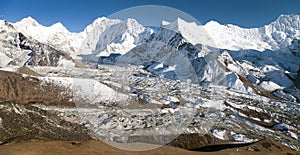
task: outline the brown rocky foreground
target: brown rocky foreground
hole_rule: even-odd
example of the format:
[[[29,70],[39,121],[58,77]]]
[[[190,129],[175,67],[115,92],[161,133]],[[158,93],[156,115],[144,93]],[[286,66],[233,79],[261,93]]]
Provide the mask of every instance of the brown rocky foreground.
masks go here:
[[[218,151],[210,152],[190,151],[186,150],[167,146],[152,150],[140,152],[121,150],[113,147],[103,142],[94,140],[87,141],[33,141],[17,143],[8,144],[0,146],[0,154],[7,155],[45,155],[55,155],[59,154],[62,155],[68,154],[77,155],[105,155],[109,154],[118,155],[137,155],[141,154],[150,155],[197,155],[216,155],[220,154],[225,155],[237,155],[241,154],[250,155],[271,155],[276,154],[291,155],[299,155],[300,153],[292,150],[291,149],[273,141],[263,140],[253,144],[246,146],[227,149],[222,150]]]
[[[47,105],[58,106],[75,106],[70,100],[71,96],[65,95],[61,95],[62,92],[66,92],[62,88],[54,85],[50,83],[42,83],[42,81],[35,77],[29,76],[22,76],[22,74],[32,75],[34,76],[38,76],[41,74],[36,73],[31,70],[27,68],[23,67],[18,70],[19,73],[10,72],[4,71],[0,71],[0,98],[19,101],[23,103],[33,104],[36,103]]]

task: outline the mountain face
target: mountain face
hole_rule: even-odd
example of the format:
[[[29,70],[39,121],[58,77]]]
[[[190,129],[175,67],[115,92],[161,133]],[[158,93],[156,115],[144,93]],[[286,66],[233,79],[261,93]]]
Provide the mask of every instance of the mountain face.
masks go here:
[[[104,28],[102,32],[96,30],[98,26],[89,26],[91,30],[86,36],[86,40],[85,38],[83,42],[91,46],[90,50],[84,53],[80,53],[80,57],[84,60],[90,61],[97,62],[100,56],[109,56],[112,54],[125,54],[137,45],[144,41],[144,40],[148,39],[153,32],[153,30],[144,27],[135,20],[133,19],[128,19],[125,21],[119,21],[113,25]],[[104,19],[101,23],[111,22],[111,19]],[[86,49],[84,45],[80,47],[80,51]],[[91,44],[92,41],[95,44]]]
[[[154,74],[173,79],[185,79],[194,78],[199,83],[206,82],[250,93],[260,93],[267,92],[277,97],[296,101],[300,101],[300,94],[290,92],[299,92],[296,83],[299,76],[300,56],[299,44],[300,28],[300,15],[281,15],[277,20],[263,27],[246,29],[230,24],[222,25],[214,21],[209,22],[203,26],[187,22],[179,18],[173,22],[163,21],[157,32],[143,26],[133,19],[128,19],[124,21],[102,17],[97,19],[80,33],[69,32],[60,22],[46,28],[30,17],[15,23],[0,21],[0,63],[1,67],[12,65],[55,66],[75,67],[74,60],[83,60],[90,63],[128,63],[136,65],[142,65],[144,69]]]
[[[147,63],[146,69],[150,72],[172,78],[183,70],[187,70],[186,66],[192,65],[198,77],[198,82],[204,81],[246,92],[254,92],[264,94],[268,92],[278,97],[292,98],[293,101],[299,100],[299,95],[293,96],[289,96],[286,88],[293,89],[295,78],[299,69],[300,63],[297,53],[298,49],[297,38],[299,35],[299,15],[282,15],[274,22],[262,28],[245,29],[230,25],[225,26],[214,22],[210,22],[203,26],[196,25],[195,23],[188,23],[181,19],[178,19],[172,23],[164,21],[161,28],[150,38],[146,44],[140,45],[126,54],[120,57],[119,61],[124,61],[140,65]],[[182,61],[183,57],[188,59],[189,63]],[[149,65],[150,60],[156,62]],[[288,59],[281,59],[284,57]]]
[[[98,18],[91,24],[86,27],[83,32],[77,33],[72,33],[67,30],[61,23],[57,23],[50,26],[51,27],[46,27],[40,24],[32,18],[28,17],[23,19],[20,21],[13,24],[16,29],[25,35],[38,41],[42,43],[48,44],[58,48],[58,50],[65,52],[69,54],[74,58],[79,59],[78,55],[90,55],[97,56],[108,55],[113,51],[113,53],[125,53],[141,40],[140,39],[147,38],[153,31],[148,28],[145,28],[133,19],[128,19],[127,21],[123,21],[116,19],[109,19],[104,17]],[[140,33],[142,36],[138,37]],[[101,42],[97,41],[101,40]]]
[[[69,55],[58,50],[52,45],[40,42],[34,39],[29,38],[22,33],[16,30],[15,26],[12,24],[1,20],[0,29],[0,36],[1,40],[0,43],[1,52],[0,50],[1,60],[0,67],[4,67],[8,65],[14,65],[21,66],[25,65],[38,66],[59,66],[62,61],[70,61],[72,64],[72,58],[68,56]]]
[[[295,37],[300,35],[300,25],[299,23],[300,19],[300,15],[281,15],[277,20],[266,26],[258,28],[253,28],[247,29],[241,28],[237,26],[229,24],[225,25],[222,25],[216,22],[212,21],[204,25],[205,30],[209,33],[217,47],[219,48],[231,50],[244,50],[251,49],[261,51],[268,49],[272,50],[276,50],[287,47]]]

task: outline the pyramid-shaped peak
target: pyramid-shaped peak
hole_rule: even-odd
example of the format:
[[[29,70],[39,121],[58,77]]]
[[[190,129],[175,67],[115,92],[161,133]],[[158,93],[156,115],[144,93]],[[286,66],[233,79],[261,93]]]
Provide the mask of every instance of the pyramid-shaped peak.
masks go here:
[[[19,22],[26,25],[30,24],[31,25],[36,26],[34,25],[39,25],[39,24],[35,19],[30,16],[27,17],[22,19],[19,21]]]
[[[52,28],[58,30],[62,30],[63,31],[67,30],[68,31],[64,25],[60,22],[58,22],[50,26]]]
[[[127,26],[132,27],[132,26],[135,27],[143,27],[137,20],[132,18],[128,18],[125,22],[126,22]]]

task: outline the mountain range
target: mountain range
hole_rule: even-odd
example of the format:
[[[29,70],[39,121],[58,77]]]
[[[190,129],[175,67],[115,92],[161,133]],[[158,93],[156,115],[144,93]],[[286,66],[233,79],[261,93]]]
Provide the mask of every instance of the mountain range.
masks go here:
[[[157,144],[164,145],[171,142],[176,146],[187,149],[196,149],[203,146],[212,146],[222,144],[251,144],[263,139],[276,141],[299,152],[300,130],[299,122],[300,114],[300,15],[280,15],[274,22],[259,28],[243,28],[229,24],[223,25],[213,20],[203,25],[179,18],[174,21],[162,21],[160,27],[154,28],[144,26],[134,19],[130,18],[125,20],[111,19],[104,17],[98,18],[79,33],[70,32],[59,22],[48,27],[40,24],[30,16],[16,23],[0,20],[0,100],[2,105],[0,123],[0,141],[4,144],[11,139],[55,139],[62,140],[99,138],[108,142]],[[261,142],[268,151],[270,143]],[[246,146],[254,151],[259,149]],[[91,137],[85,136],[91,133]]]
[[[243,28],[230,24],[222,25],[215,21],[210,21],[204,25],[200,25],[194,22],[187,22],[179,18],[173,22],[167,21],[162,21],[161,25],[156,31],[139,23],[134,19],[130,18],[126,20],[112,19],[104,17],[98,18],[79,33],[69,32],[60,22],[47,27],[40,24],[30,16],[16,23],[0,20],[0,67],[15,66],[51,66],[69,68],[80,67],[82,62],[98,67],[98,64],[114,64],[123,63],[143,66],[144,69],[154,74],[168,78],[185,80],[190,78],[197,83],[208,83],[223,86],[231,89],[249,93],[256,93],[266,96],[298,102],[300,101],[299,81],[300,77],[300,16],[295,14],[279,16],[274,22],[259,28]]]

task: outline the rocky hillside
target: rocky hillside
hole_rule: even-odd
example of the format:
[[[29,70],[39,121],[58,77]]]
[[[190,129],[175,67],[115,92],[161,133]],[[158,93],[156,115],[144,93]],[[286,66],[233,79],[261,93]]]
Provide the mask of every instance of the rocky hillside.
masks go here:
[[[0,71],[0,98],[4,98],[10,100],[16,100],[25,103],[35,104],[53,105],[74,106],[74,103],[70,103],[71,94],[66,93],[64,89],[64,88],[54,85],[50,82],[45,82],[41,80],[36,77],[32,77],[23,73],[30,73],[29,71],[21,68],[20,70],[23,74],[4,71]],[[30,74],[36,74],[35,72]],[[63,92],[65,92],[64,95],[63,96]]]
[[[1,21],[4,22],[0,26],[0,36],[1,60],[0,67],[4,67],[8,65],[25,66],[23,65],[36,66],[61,66],[63,61],[68,61],[72,64],[72,58],[68,54],[58,50],[52,45],[39,42],[33,38],[26,36],[21,32],[16,30],[14,25],[5,21]]]

